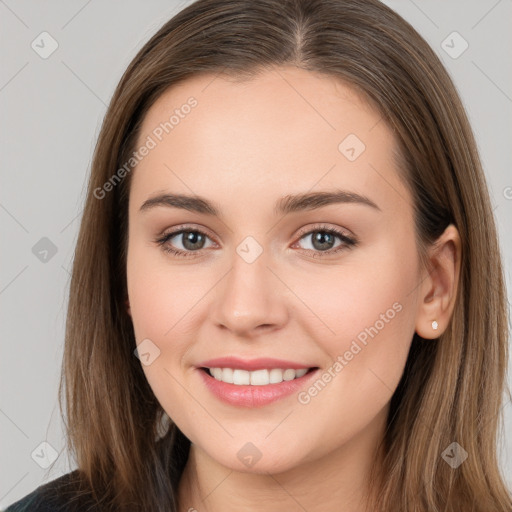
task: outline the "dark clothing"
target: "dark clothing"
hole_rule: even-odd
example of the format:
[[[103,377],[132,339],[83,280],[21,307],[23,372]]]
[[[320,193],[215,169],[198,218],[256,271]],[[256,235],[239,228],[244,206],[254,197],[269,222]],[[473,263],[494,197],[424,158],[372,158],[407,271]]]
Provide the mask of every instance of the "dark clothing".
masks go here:
[[[76,477],[79,471],[75,470],[42,485],[38,487],[33,491],[7,508],[5,512],[67,512],[71,510],[78,510],[86,512],[95,510],[94,504],[87,495],[79,495]]]

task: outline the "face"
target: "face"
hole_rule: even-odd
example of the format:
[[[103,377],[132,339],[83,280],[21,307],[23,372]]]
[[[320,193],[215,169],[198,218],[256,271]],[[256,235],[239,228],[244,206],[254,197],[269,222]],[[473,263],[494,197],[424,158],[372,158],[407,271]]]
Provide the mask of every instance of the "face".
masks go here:
[[[213,75],[196,76],[170,89],[157,100],[144,119],[137,146],[150,148],[133,172],[129,203],[127,275],[130,312],[146,378],[163,408],[193,444],[213,460],[230,468],[248,472],[284,471],[355,445],[358,440],[382,436],[389,401],[401,377],[415,328],[419,263],[415,241],[411,197],[399,176],[393,156],[395,141],[388,126],[351,88],[334,79],[289,67],[266,71],[253,80],[241,83]]]

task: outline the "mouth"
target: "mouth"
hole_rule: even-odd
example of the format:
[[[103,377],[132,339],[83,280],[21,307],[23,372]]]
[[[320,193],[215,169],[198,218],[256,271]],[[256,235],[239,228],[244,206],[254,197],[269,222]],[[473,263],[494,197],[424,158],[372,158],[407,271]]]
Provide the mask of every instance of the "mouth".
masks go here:
[[[267,359],[263,359],[246,362],[232,358],[224,358],[205,362],[196,368],[204,385],[214,397],[226,404],[237,407],[253,408],[265,406],[295,394],[296,395],[309,384],[319,370],[318,366],[307,367],[301,364]]]
[[[239,386],[266,386],[270,384],[279,384],[284,381],[290,381],[298,379],[304,376],[308,373],[318,369],[317,367],[291,369],[293,368],[270,368],[260,369],[252,371],[236,368],[224,367],[226,368],[216,367],[201,367],[200,369],[218,381]]]

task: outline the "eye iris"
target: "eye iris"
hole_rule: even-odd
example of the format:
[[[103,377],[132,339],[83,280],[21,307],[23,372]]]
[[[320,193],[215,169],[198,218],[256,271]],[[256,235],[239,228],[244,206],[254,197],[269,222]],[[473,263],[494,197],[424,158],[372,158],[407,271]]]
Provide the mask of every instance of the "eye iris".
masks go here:
[[[192,250],[197,249],[201,249],[204,244],[204,237],[201,233],[193,231],[186,231],[182,233],[183,241],[183,246],[187,249]],[[200,247],[193,246],[194,244],[198,244],[199,239]]]
[[[332,248],[332,244],[334,243],[334,234],[323,231],[317,231],[313,233],[313,246],[319,250],[323,250]],[[328,241],[325,240],[328,239]]]

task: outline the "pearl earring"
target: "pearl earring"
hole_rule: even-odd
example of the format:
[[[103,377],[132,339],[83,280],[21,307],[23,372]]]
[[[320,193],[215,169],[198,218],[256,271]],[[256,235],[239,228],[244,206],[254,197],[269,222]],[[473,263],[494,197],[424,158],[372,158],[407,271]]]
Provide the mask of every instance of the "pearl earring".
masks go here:
[[[432,323],[432,328],[435,330],[439,329],[438,328],[438,322],[434,320]]]

